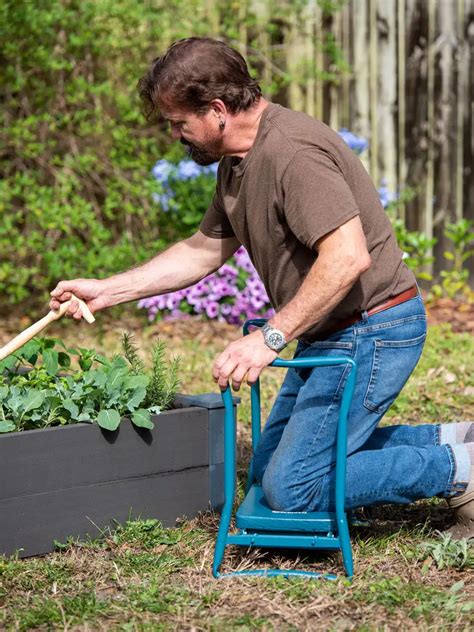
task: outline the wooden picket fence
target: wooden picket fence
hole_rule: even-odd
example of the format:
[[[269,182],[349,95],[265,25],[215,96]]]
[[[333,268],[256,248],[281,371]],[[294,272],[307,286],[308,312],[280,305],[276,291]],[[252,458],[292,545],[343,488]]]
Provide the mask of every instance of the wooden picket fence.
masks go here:
[[[439,239],[434,251],[439,267],[443,264],[442,253],[448,246],[443,235],[443,227],[448,220],[454,222],[462,218],[474,219],[474,177],[473,92],[474,0],[331,0],[341,8],[334,13],[323,10],[327,0],[243,0],[233,3],[238,34],[234,42],[246,56],[257,56],[261,61],[261,82],[270,98],[323,120],[335,129],[346,128],[366,138],[371,145],[362,158],[376,185],[386,184],[392,192],[412,190],[417,194],[412,200],[399,206],[398,212],[411,230],[420,230]],[[219,19],[220,3],[216,0],[205,0],[211,34],[222,35]],[[342,50],[347,69],[340,63],[335,78],[328,80],[334,72],[334,61],[329,53],[332,41]],[[270,87],[275,76],[282,73],[291,76],[285,88],[272,95]],[[256,23],[250,29],[247,18],[251,11]]]

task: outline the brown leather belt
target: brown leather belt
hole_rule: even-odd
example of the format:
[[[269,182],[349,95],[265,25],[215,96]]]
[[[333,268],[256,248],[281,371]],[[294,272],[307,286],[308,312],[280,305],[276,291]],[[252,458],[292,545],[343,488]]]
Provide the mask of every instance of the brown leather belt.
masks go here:
[[[417,286],[414,286],[390,298],[367,311],[367,315],[370,316],[400,304],[417,296],[418,294],[418,290]],[[346,328],[358,322],[362,319],[362,314],[359,312],[353,316],[338,322],[334,327],[330,328],[323,333],[325,337],[335,332]]]

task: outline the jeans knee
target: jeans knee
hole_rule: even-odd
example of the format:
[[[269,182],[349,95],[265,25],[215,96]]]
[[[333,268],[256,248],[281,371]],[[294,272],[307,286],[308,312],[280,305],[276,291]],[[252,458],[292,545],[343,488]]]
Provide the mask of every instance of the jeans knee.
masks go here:
[[[283,472],[275,472],[270,463],[265,472],[262,481],[262,488],[266,499],[272,510],[279,511],[297,511],[296,507],[294,495],[287,478]]]
[[[263,476],[262,487],[265,497],[269,505],[274,511],[295,512],[304,512],[327,511],[332,510],[332,504],[329,497],[330,487],[328,477],[322,476],[297,482],[291,474],[273,466],[271,461]]]

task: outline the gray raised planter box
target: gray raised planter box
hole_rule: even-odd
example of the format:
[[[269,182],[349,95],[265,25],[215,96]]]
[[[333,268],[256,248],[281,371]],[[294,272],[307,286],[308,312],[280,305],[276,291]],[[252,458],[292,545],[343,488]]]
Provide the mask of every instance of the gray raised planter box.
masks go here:
[[[105,431],[94,424],[81,424],[11,433],[0,435],[0,554],[14,554],[17,550],[20,558],[54,551],[54,540],[62,542],[69,538],[98,537],[102,529],[131,518],[156,518],[171,527],[179,517],[191,518],[210,508],[219,510],[223,503],[223,441],[224,411],[220,394],[177,397],[175,409],[152,417],[155,427],[152,431],[138,428],[124,419],[116,432]]]

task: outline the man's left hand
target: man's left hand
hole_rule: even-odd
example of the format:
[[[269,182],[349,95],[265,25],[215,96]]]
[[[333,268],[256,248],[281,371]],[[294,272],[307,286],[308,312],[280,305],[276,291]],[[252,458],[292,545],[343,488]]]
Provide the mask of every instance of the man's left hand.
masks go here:
[[[213,376],[218,385],[224,391],[231,379],[233,389],[237,391],[245,377],[248,384],[253,384],[258,378],[264,367],[267,366],[278,357],[278,353],[272,350],[265,344],[262,331],[257,330],[230,344],[217,358],[213,366]]]

